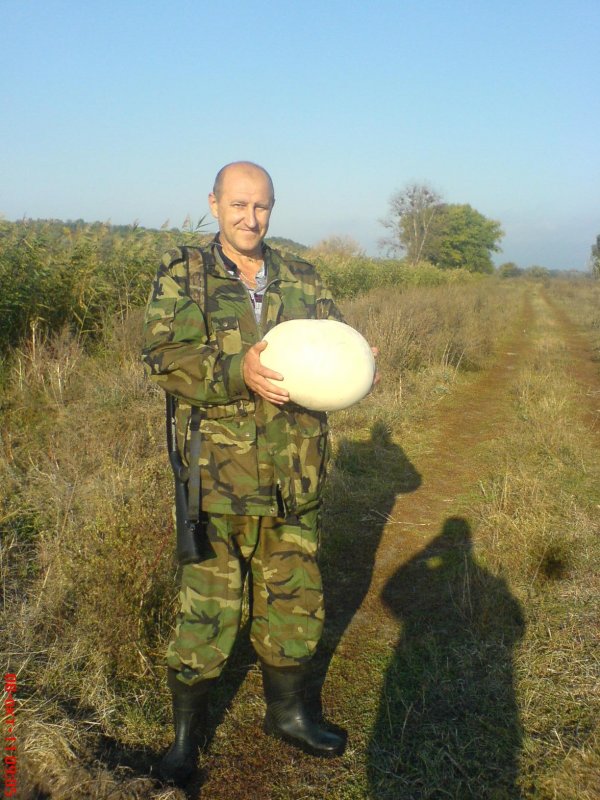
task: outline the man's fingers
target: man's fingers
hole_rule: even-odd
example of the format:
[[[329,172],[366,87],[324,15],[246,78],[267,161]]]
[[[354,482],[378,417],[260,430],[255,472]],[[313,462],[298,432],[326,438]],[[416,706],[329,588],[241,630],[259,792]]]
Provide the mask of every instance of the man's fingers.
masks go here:
[[[269,368],[261,366],[257,371],[261,376],[267,379],[272,380],[282,381],[285,377],[279,373],[269,369]]]
[[[264,377],[268,379],[280,381],[283,380],[283,376],[279,373],[268,368],[261,363],[259,368],[257,368],[257,372]],[[253,349],[255,348],[259,355],[259,362],[260,360],[260,353],[264,351],[268,345],[268,341],[262,340],[256,344]]]
[[[288,402],[289,398],[275,395],[268,395],[263,397],[273,404],[279,406],[281,406]]]
[[[244,380],[250,389],[268,401],[277,405],[282,405],[289,401],[289,392],[271,381],[282,381],[284,376],[260,363],[260,353],[266,349],[269,343],[263,340],[252,346],[247,352],[243,362],[243,368]]]
[[[267,379],[256,381],[264,397],[267,395],[285,399],[289,399],[289,395],[288,391],[271,383]]]

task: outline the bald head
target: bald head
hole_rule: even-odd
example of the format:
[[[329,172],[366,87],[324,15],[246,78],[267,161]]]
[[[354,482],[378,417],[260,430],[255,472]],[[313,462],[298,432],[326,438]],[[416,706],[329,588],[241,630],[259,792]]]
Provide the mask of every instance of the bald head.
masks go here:
[[[250,178],[254,178],[260,176],[267,181],[271,197],[272,204],[275,201],[274,190],[272,179],[269,174],[264,168],[259,165],[249,161],[239,161],[229,163],[220,169],[215,179],[213,187],[213,195],[220,201],[226,180],[233,179],[243,176]]]
[[[258,259],[262,257],[262,243],[267,232],[274,201],[273,185],[269,174],[259,165],[246,161],[230,163],[222,168],[217,175],[213,190],[208,196],[210,210],[219,223],[219,237],[224,253],[236,263],[241,263],[240,259]]]

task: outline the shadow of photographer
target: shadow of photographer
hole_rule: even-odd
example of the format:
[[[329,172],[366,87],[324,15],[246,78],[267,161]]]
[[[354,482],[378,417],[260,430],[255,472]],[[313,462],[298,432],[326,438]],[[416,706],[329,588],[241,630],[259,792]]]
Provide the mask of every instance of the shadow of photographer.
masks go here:
[[[387,800],[439,797],[516,800],[521,795],[516,784],[522,734],[514,687],[513,650],[524,633],[525,625],[521,604],[512,596],[505,580],[494,575],[474,561],[470,528],[464,518],[448,518],[439,534],[428,546],[400,568],[386,584],[381,598],[403,626],[397,649],[385,677],[378,714],[369,749],[369,779],[371,796]]]

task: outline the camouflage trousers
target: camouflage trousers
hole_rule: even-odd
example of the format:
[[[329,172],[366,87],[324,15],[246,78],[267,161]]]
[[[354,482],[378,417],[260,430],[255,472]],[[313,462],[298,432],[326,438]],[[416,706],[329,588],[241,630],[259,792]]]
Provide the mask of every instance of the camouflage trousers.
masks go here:
[[[286,667],[304,662],[312,657],[323,630],[324,612],[321,576],[317,561],[319,534],[319,510],[315,510],[290,518],[209,514],[207,533],[215,556],[196,564],[185,565],[181,570],[180,607],[173,636],[167,648],[167,664],[180,672],[180,679],[187,684],[219,676],[231,652],[240,626],[244,577],[247,572],[251,582],[250,639],[260,659],[271,666]]]

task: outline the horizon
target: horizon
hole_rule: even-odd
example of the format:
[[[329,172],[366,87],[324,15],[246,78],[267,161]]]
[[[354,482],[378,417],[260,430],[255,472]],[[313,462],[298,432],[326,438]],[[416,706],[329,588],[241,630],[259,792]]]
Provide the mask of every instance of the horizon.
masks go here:
[[[64,220],[56,218],[38,218],[24,217],[17,220],[9,220],[0,216],[0,222],[4,221],[12,224],[45,223],[75,226],[75,225],[90,226],[105,226],[112,228],[138,229],[154,233],[158,233],[165,230],[171,232],[192,233],[202,237],[209,237],[214,235],[218,230],[208,231],[199,230],[191,232],[185,229],[186,220],[180,225],[165,225],[169,220],[157,227],[143,225],[136,219],[129,223],[118,223],[111,220],[85,220],[81,218]],[[298,241],[291,237],[269,232],[265,237],[266,242],[277,240],[310,252],[326,239],[310,245]],[[524,271],[541,267],[545,268],[551,273],[576,273],[584,276],[590,269],[564,268],[551,268],[539,263],[526,264],[514,264]],[[402,261],[405,256],[390,256],[379,253],[372,255],[364,251],[351,257],[366,258],[370,260],[391,261]],[[509,261],[501,259],[499,253],[492,253],[491,256],[495,269]]]

